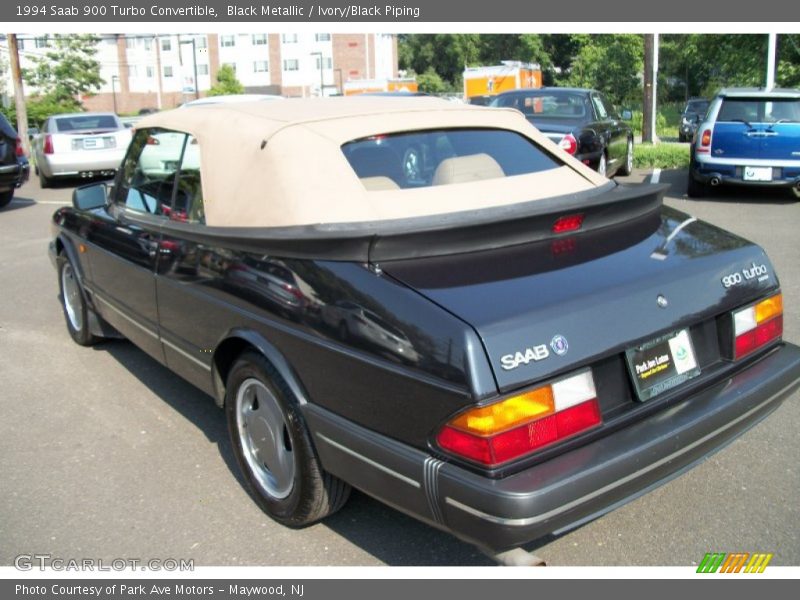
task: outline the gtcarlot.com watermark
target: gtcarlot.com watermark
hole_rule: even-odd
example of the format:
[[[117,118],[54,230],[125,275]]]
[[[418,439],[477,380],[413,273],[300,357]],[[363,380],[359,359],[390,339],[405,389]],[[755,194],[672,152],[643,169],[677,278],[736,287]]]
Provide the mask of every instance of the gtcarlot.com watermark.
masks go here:
[[[67,558],[54,556],[50,554],[20,554],[14,558],[14,567],[21,571],[41,570],[68,571],[103,571],[107,572],[132,570],[139,571],[175,571],[182,572],[194,570],[194,559],[158,558],[149,559],[129,558],[115,558],[111,559],[93,558]]]

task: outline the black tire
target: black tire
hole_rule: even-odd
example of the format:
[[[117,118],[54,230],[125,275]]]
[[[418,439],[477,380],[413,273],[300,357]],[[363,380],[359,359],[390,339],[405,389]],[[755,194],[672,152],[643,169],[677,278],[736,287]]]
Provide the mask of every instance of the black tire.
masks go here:
[[[679,132],[678,139],[679,143],[684,143],[688,141],[687,137],[681,132]]]
[[[627,144],[625,160],[623,164],[619,169],[617,174],[623,176],[629,176],[632,172],[633,168],[633,164],[634,144],[632,139],[628,139]]]
[[[12,200],[14,195],[15,190],[12,187],[12,189],[0,192],[0,208],[2,208],[9,204]]]
[[[41,169],[38,169],[38,174],[40,185],[42,189],[50,188],[52,186],[53,182],[52,178],[46,176]]]
[[[348,484],[323,470],[294,395],[274,368],[261,354],[246,351],[237,360],[229,373],[226,385],[225,407],[230,438],[238,464],[244,476],[251,494],[259,505],[271,518],[288,527],[302,527],[318,521],[340,509],[349,497],[351,489]],[[292,461],[293,467],[289,486],[280,486],[280,476],[276,477],[277,483],[271,486],[269,478],[273,473],[263,460],[264,454],[251,451],[254,444],[265,446],[268,438],[255,433],[257,441],[250,437],[247,418],[243,415],[247,412],[261,411],[254,421],[270,422],[267,427],[271,440],[276,440],[275,430],[283,431],[276,446],[282,446],[277,450]],[[253,463],[261,463],[259,472],[254,470]],[[275,421],[276,417],[282,419],[282,424]],[[272,491],[272,487],[279,487],[279,491]],[[246,458],[247,447],[251,450]],[[272,411],[267,410],[268,403]]]
[[[60,299],[68,331],[72,339],[81,346],[90,346],[97,343],[101,339],[91,333],[89,325],[89,317],[85,294],[73,265],[64,253],[60,253],[57,258]],[[74,285],[71,291],[69,288]]]

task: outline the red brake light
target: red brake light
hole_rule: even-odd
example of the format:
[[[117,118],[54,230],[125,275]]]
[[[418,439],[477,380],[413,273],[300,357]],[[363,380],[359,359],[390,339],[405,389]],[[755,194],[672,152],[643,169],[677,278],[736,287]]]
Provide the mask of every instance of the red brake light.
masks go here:
[[[710,151],[711,139],[711,129],[705,129],[702,133],[700,139],[700,147],[697,148],[696,151],[706,153]]]
[[[440,431],[436,439],[440,447],[454,454],[488,466],[495,466],[534,452],[551,444],[573,436],[601,424],[602,418],[591,371],[585,370],[574,375],[524,393],[485,406],[475,407],[454,417]]]
[[[18,135],[16,138],[16,156],[19,157],[23,157],[24,155],[24,149],[22,145],[22,141],[20,137]]]
[[[45,137],[43,149],[44,154],[53,154],[54,150],[52,138],[52,135],[48,134]]]
[[[560,141],[558,145],[569,154],[573,155],[576,153],[578,145],[575,137],[571,134],[566,134]]]
[[[734,342],[734,358],[739,359],[766,345],[772,341],[782,337],[783,325],[782,294],[777,294],[745,309],[733,312]]]
[[[552,232],[557,234],[579,230],[582,226],[584,215],[582,214],[575,214],[561,217],[552,225]]]

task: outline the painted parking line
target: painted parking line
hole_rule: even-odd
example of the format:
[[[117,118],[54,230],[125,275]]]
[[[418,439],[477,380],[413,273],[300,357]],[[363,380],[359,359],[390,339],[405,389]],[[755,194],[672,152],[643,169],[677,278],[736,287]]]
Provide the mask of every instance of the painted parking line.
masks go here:
[[[10,203],[26,204],[30,205],[31,204],[54,205],[67,205],[71,204],[71,201],[54,201],[38,200],[34,201],[25,199],[15,199]]]
[[[660,180],[661,170],[660,168],[654,168],[653,172],[651,176],[651,181],[650,179],[651,184],[655,184],[659,183]]]

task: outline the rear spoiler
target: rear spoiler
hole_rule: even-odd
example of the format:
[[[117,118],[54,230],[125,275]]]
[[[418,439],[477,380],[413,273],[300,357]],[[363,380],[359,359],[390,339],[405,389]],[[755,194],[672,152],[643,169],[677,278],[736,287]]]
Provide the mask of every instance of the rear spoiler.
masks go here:
[[[497,207],[439,215],[373,222],[345,223],[268,228],[212,227],[166,220],[161,226],[161,233],[201,244],[282,257],[376,263],[385,261],[471,252],[523,244],[561,236],[552,232],[555,221],[564,216],[581,214],[583,221],[579,231],[571,233],[582,233],[650,217],[660,212],[667,185],[625,186],[610,182],[604,186],[584,192]],[[135,213],[124,211],[127,220],[137,222]]]

